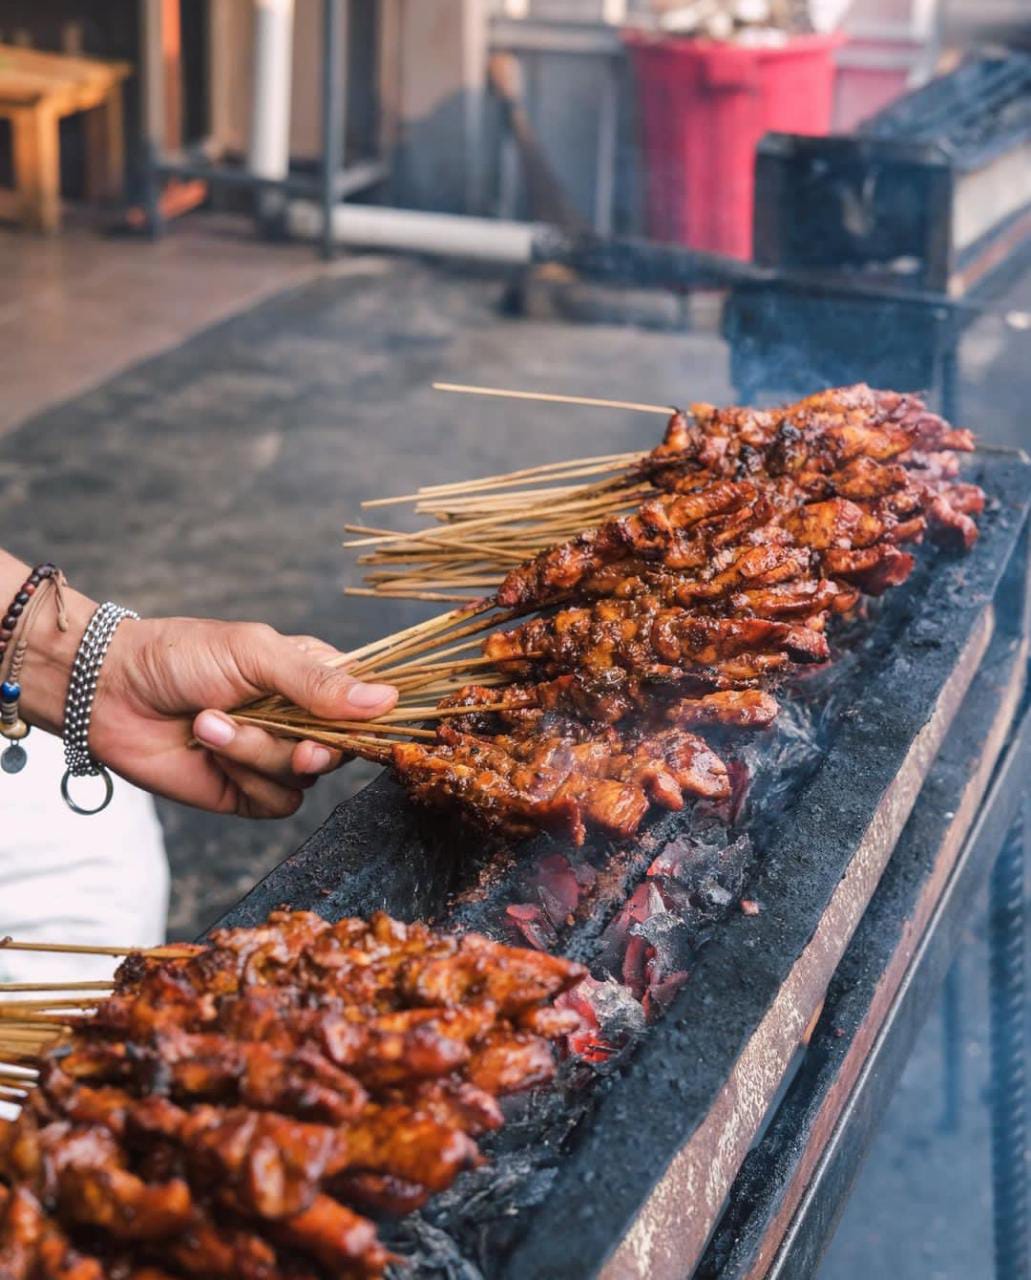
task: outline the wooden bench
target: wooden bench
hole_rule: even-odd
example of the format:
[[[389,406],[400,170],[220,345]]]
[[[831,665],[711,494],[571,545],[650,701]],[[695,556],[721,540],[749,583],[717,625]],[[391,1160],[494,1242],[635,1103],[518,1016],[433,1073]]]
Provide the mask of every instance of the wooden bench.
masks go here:
[[[0,43],[0,118],[10,119],[12,129],[15,191],[0,191],[0,217],[14,217],[26,226],[46,231],[56,231],[60,224],[59,123],[62,117],[85,111],[86,171],[86,197],[114,199],[121,193],[124,179],[124,130],[122,104],[122,82],[131,72],[130,64],[48,53]]]

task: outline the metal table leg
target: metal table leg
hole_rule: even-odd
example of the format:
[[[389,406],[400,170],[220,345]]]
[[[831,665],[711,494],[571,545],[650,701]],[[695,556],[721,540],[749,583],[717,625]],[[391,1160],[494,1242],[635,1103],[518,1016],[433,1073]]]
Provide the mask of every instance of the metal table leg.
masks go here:
[[[1026,848],[1031,836],[1031,801],[1025,800],[1022,819],[1014,825],[999,855],[991,879],[989,919],[992,1159],[995,1268],[996,1280],[1026,1280],[1031,1274],[1031,1239],[1029,1235],[1027,1147],[1028,1132],[1026,947],[1024,881]]]

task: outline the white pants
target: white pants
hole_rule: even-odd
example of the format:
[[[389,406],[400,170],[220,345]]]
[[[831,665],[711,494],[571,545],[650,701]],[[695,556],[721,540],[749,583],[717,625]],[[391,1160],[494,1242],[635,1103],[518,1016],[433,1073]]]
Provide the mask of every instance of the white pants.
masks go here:
[[[169,878],[162,834],[150,796],[116,777],[114,796],[106,811],[94,816],[78,816],[64,804],[59,789],[64,766],[61,741],[35,729],[24,743],[29,758],[23,771],[15,775],[0,774],[0,935],[23,940],[123,946],[151,946],[165,938]],[[0,947],[0,981],[81,981],[108,977],[117,961],[96,957],[6,951]],[[101,794],[97,780],[83,779],[72,785],[85,804]]]

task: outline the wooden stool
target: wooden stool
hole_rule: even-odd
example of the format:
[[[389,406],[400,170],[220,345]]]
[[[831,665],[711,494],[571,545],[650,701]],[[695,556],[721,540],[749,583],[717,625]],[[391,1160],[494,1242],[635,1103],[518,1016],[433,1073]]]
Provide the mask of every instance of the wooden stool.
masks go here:
[[[57,231],[60,221],[59,119],[80,112],[90,112],[85,121],[87,198],[115,198],[121,193],[124,179],[124,135],[121,82],[131,73],[130,64],[54,54],[0,43],[0,117],[12,121],[15,192],[0,191],[0,216],[16,218],[26,226],[46,231]]]

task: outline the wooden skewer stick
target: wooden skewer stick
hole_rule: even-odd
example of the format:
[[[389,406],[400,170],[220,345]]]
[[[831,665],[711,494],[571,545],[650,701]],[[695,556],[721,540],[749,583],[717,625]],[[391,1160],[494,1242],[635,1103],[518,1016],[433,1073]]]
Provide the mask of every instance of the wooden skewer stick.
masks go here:
[[[9,1086],[7,1084],[0,1082],[0,1098],[11,1101],[18,1101],[28,1096],[28,1091]]]
[[[619,409],[667,416],[676,411],[675,406],[654,404],[552,393],[532,392],[440,382],[433,382],[433,389],[438,391],[534,401]]]
[[[286,737],[311,740],[346,750],[344,739],[351,740],[360,735],[389,751],[390,744],[372,736],[379,726],[379,721],[344,721],[298,720],[246,717],[249,722]],[[380,732],[386,734],[434,738],[435,734],[429,730],[394,728],[384,724]],[[337,729],[344,729],[347,733],[337,733]],[[307,713],[297,712],[301,716]]]
[[[5,949],[15,951],[124,957],[132,955],[142,955],[156,959],[167,959],[186,958],[196,953],[195,949],[172,946],[149,948],[133,948],[52,943],[22,942],[9,937],[1,937],[0,942],[0,950]]]
[[[453,671],[455,664],[451,662],[422,662],[399,667],[392,669],[392,679],[403,680],[406,674],[422,676],[427,673]],[[464,659],[461,665],[463,670],[483,666],[489,666],[495,663],[495,659],[485,656]],[[475,647],[481,641],[472,641],[467,644],[453,647],[449,652]]]
[[[470,480],[439,485],[422,487],[415,493],[362,501],[361,506],[366,509],[411,502],[450,498],[469,493],[480,493],[524,484],[528,480],[538,483],[552,480],[557,483],[572,478],[625,470],[646,455],[639,451],[558,462]]]
[[[420,675],[429,670],[437,670],[454,669],[456,664],[434,661],[430,663],[418,662],[408,662],[398,666],[379,669],[375,673],[378,679],[391,683],[395,678],[416,674]],[[444,648],[435,650],[430,656],[435,659],[447,657],[459,653],[479,649],[483,642],[477,638]],[[470,659],[461,659],[457,665],[463,666],[478,660]]]
[[[499,702],[495,703],[441,708],[431,705],[405,709],[405,714],[419,720],[443,718],[488,712],[526,709],[528,703]]]
[[[410,667],[412,658],[421,653],[439,649],[442,645],[489,629],[518,615],[516,611],[495,612],[493,605],[482,604],[473,610],[465,611],[465,617],[477,617],[477,621],[456,627],[445,634],[430,634],[418,637],[399,645],[392,650],[377,656],[377,660],[363,664],[360,670],[363,679],[374,672],[378,675],[385,671],[393,671],[397,668],[389,664],[403,658],[401,665]],[[462,611],[453,611],[460,616]],[[454,649],[446,649],[447,654]]]
[[[47,1042],[54,1037],[50,1032],[41,1028],[12,1026],[0,1029],[0,1054],[7,1054],[4,1045],[9,1043],[14,1044],[37,1043],[41,1041]]]
[[[38,1000],[13,1000],[0,1002],[0,1020],[18,1017],[21,1012],[33,1012],[58,1009],[95,1008],[104,997],[90,997],[80,996],[64,999],[58,998]]]
[[[71,1025],[79,1020],[79,1015],[75,1010],[59,1016],[42,1012],[26,1011],[18,1015],[0,1015],[0,1036],[6,1035],[9,1030],[23,1029],[44,1031],[70,1029]]]
[[[385,651],[403,648],[410,642],[414,642],[437,631],[444,630],[464,619],[475,615],[479,610],[466,606],[424,621],[367,644],[344,655],[341,663],[334,665],[356,664],[354,668],[356,673],[366,664],[362,661],[374,656],[381,657]]]
[[[501,524],[512,524],[513,516],[507,510],[485,516],[416,531],[395,532],[387,536],[380,535],[350,539],[341,544],[346,548],[373,546],[426,546],[450,551],[457,546],[463,546],[471,529],[484,529]],[[533,517],[540,517],[545,524],[555,517],[567,516],[574,512],[579,516],[588,513],[592,507],[607,506],[611,499],[606,494],[590,500],[570,499],[560,502],[542,502],[524,509],[515,519],[528,522]],[[352,532],[354,525],[345,525],[345,530]]]
[[[507,485],[512,482],[535,478],[582,467],[611,465],[615,468],[632,462],[646,455],[641,450],[614,454],[563,460],[559,462],[541,464],[534,466],[465,481],[454,481],[436,485],[422,486],[419,491],[420,496],[431,497],[467,492],[470,486]]]
[[[364,597],[404,599],[423,602],[442,603],[452,603],[470,599],[468,592],[453,591],[449,592],[420,590],[396,587],[386,591],[373,588],[361,588],[349,587],[344,589],[344,594],[357,597]]]
[[[110,981],[80,982],[58,982],[27,983],[14,982],[10,983],[0,983],[0,998],[6,993],[60,992],[75,991],[91,991],[106,992],[113,989],[114,983]]]
[[[0,1060],[0,1077],[9,1082],[30,1084],[35,1080],[37,1073],[34,1068],[19,1065]]]

